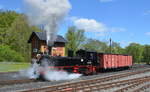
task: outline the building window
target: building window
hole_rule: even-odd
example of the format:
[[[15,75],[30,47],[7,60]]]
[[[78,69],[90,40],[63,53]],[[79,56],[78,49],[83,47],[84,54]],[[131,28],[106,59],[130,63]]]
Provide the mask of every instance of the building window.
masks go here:
[[[37,48],[33,48],[33,52],[36,53],[38,52],[38,49]]]

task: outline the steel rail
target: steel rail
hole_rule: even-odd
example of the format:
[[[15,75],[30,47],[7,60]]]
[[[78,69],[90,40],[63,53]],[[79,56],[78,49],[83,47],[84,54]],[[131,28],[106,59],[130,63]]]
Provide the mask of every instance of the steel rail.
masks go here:
[[[108,83],[102,84],[97,84],[93,85],[92,83],[92,85],[88,84],[83,85],[82,87],[78,87],[76,86],[73,88],[59,89],[61,90],[51,91],[52,90],[48,91],[48,90],[45,92],[71,92],[69,91],[76,92],[81,92],[79,91],[86,92],[90,92],[103,90],[110,89],[116,87],[118,87],[124,85],[138,84],[141,83],[148,81],[150,81],[150,76],[148,77],[144,77],[133,79],[120,81]],[[122,90],[118,92],[124,92]],[[69,89],[71,90],[68,90]]]

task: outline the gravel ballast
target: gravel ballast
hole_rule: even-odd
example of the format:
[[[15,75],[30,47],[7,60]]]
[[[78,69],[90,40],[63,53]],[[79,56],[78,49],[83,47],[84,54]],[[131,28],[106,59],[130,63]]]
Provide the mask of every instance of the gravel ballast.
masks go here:
[[[54,85],[58,84],[71,82],[75,82],[83,80],[91,79],[101,77],[112,75],[117,74],[128,72],[132,71],[136,71],[140,70],[147,69],[150,67],[149,65],[135,65],[134,67],[129,70],[120,71],[114,72],[100,73],[98,75],[88,76],[83,76],[77,79],[70,80],[56,81],[46,82],[48,81],[44,82],[37,82],[29,83],[21,84],[11,85],[3,87],[0,87],[0,92],[13,92],[21,90],[31,89],[36,88],[40,88],[46,86]],[[9,78],[15,79],[9,76],[11,76],[14,74],[5,74],[5,77],[4,75],[0,75],[0,79],[2,77],[4,79],[11,79]],[[18,77],[21,79],[22,79],[22,77]],[[143,67],[144,68],[139,68],[139,67]],[[146,73],[145,75],[147,75]]]

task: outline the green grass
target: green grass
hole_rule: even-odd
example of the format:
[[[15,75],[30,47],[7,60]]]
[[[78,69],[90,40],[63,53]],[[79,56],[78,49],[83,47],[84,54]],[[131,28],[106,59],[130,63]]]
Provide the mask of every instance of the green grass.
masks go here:
[[[4,62],[0,62],[0,72],[9,72],[18,71],[22,69],[26,69],[31,65],[28,63],[12,63]]]

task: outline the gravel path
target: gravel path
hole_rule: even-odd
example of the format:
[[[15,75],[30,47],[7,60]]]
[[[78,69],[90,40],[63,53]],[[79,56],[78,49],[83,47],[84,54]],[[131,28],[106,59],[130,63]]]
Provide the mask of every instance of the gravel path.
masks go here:
[[[11,72],[7,73],[0,73],[0,81],[3,80],[15,80],[24,79],[28,79],[28,78],[20,75],[19,72]]]

